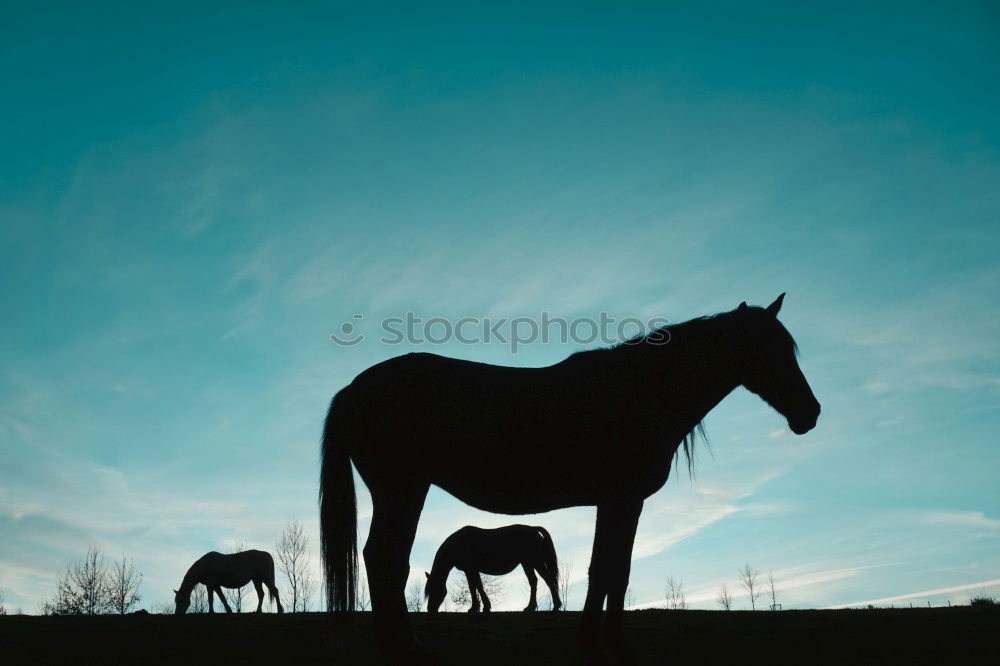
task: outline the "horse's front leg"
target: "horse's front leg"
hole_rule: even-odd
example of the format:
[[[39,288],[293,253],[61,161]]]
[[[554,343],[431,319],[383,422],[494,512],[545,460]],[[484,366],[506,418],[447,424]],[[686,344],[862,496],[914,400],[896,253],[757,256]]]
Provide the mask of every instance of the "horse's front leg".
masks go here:
[[[491,603],[485,591],[480,574],[477,572],[475,576],[475,581],[483,606],[483,612],[488,614],[491,610]]]
[[[467,612],[472,613],[476,613],[480,611],[480,602],[478,592],[478,588],[477,581],[480,579],[478,573],[472,573],[465,571],[471,600],[471,606]]]
[[[606,598],[608,603],[608,614],[606,632],[608,647],[620,663],[634,663],[633,659],[624,642],[623,627],[624,598],[629,575],[632,549],[639,516],[642,509],[642,499],[633,501],[625,500],[598,505],[594,543],[589,571],[589,584],[583,611],[579,637],[582,650],[591,663],[601,663],[603,659],[598,635],[601,613]]]
[[[225,609],[226,613],[230,614],[233,612],[222,590],[221,586],[217,585],[214,588],[216,594],[219,598],[223,605]]]
[[[214,597],[214,592],[211,586],[205,585],[207,591],[208,603],[208,611],[210,614],[214,614],[214,602],[213,595]]]

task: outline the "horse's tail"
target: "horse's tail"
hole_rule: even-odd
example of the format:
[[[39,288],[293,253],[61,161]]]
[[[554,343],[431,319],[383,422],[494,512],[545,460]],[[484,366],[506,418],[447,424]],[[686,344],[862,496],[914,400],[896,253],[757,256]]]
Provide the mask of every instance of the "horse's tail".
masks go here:
[[[553,541],[548,531],[543,526],[535,526],[542,537],[544,545],[544,552],[543,563],[551,579],[558,583],[559,577],[558,560]]]
[[[357,549],[357,509],[352,466],[343,428],[345,391],[341,391],[333,398],[326,420],[323,434],[320,485],[320,527],[321,549],[325,578],[325,588],[328,611],[354,611],[358,570]]]

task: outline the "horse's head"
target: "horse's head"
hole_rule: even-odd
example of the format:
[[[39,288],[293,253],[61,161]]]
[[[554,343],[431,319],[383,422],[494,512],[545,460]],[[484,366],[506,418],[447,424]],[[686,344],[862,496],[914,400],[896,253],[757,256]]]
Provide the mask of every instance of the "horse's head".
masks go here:
[[[436,613],[439,609],[445,598],[447,593],[446,585],[444,577],[432,577],[430,573],[424,572],[427,579],[425,586],[424,595],[427,602],[427,611],[430,613]]]
[[[175,614],[178,615],[184,614],[190,606],[190,594],[183,594],[177,590],[174,590],[175,596]]]
[[[783,292],[768,308],[750,307],[742,302],[735,312],[744,322],[745,345],[739,363],[742,384],[749,390],[758,395],[787,419],[789,429],[796,434],[802,435],[815,427],[820,411],[820,406],[798,365],[794,340],[777,318],[785,294]]]

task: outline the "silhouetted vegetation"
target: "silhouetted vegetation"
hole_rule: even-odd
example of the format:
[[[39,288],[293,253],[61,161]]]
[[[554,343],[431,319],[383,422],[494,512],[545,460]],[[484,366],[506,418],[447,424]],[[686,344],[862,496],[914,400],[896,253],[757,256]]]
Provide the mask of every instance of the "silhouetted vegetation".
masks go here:
[[[760,574],[759,570],[753,569],[748,562],[739,572],[739,578],[741,586],[747,591],[751,606],[751,610],[755,610],[755,606],[756,600],[764,593],[758,583],[758,578]]]
[[[44,615],[95,615],[113,612],[126,612],[138,602],[139,597],[138,588],[142,578],[131,565],[126,567],[124,557],[121,569],[109,570],[103,553],[95,546],[91,546],[83,557],[69,565],[66,572],[57,582],[56,595],[50,600],[43,602],[42,611]]]
[[[669,575],[666,580],[664,592],[666,603],[666,608],[674,610],[687,610],[687,605],[683,589],[682,581]]]
[[[419,579],[414,578],[409,584],[406,589],[405,596],[405,601],[408,612],[415,613],[422,611],[424,598],[423,587]]]
[[[308,547],[308,538],[298,520],[292,520],[282,533],[275,547],[277,559],[277,567],[287,581],[285,598],[291,600],[291,612],[304,612],[308,610],[317,587],[316,582],[313,577]]]
[[[994,608],[998,607],[997,600],[989,596],[982,595],[982,596],[973,597],[970,601],[969,606],[983,608]]]
[[[123,615],[133,610],[141,600],[141,596],[138,590],[143,578],[142,574],[135,569],[133,561],[127,560],[123,554],[121,561],[115,561],[109,573],[109,593],[113,612]]]
[[[574,585],[572,578],[573,564],[572,560],[559,558],[559,592],[561,600],[563,604],[563,610],[569,610],[569,604],[570,594]]]
[[[771,601],[771,610],[779,610],[780,607],[777,601],[776,583],[772,570],[768,574],[768,590]]]
[[[717,598],[717,602],[721,609],[725,611],[729,611],[732,610],[733,596],[729,591],[726,584],[722,584],[719,594]]]

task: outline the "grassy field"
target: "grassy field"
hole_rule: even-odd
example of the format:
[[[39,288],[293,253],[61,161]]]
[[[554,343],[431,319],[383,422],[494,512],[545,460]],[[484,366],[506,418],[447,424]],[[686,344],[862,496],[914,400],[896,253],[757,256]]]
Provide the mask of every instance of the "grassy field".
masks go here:
[[[821,611],[739,612],[646,610],[627,613],[626,634],[642,664],[724,663],[729,664],[963,664],[996,663],[1000,626],[1000,612],[992,609],[938,608]],[[371,616],[367,613],[348,618],[315,613],[292,615],[189,615],[181,617],[154,615],[78,617],[0,616],[0,659],[5,664],[358,664],[380,664],[373,648]],[[521,613],[413,615],[414,623],[422,641],[442,657],[445,664],[543,666],[581,663],[574,643],[578,612],[525,614]]]

